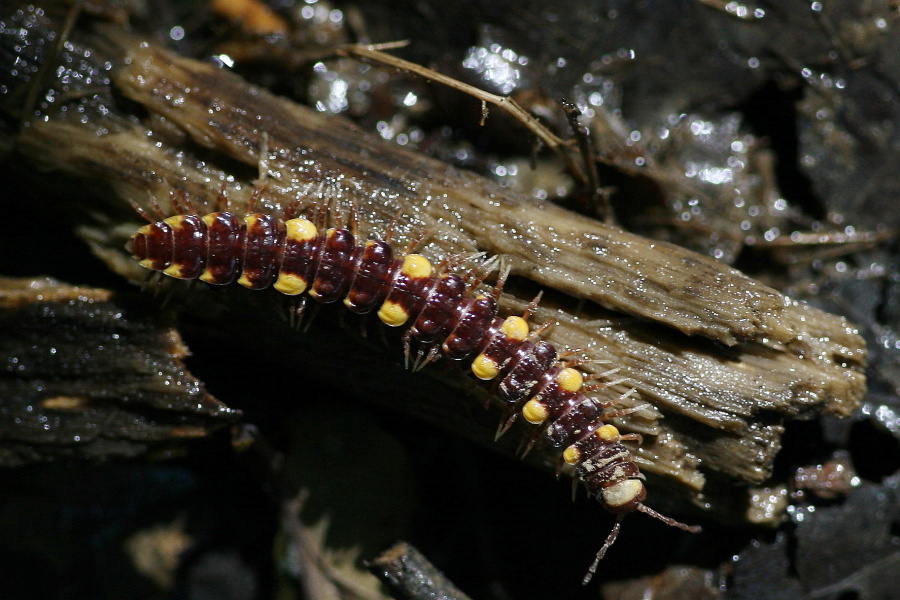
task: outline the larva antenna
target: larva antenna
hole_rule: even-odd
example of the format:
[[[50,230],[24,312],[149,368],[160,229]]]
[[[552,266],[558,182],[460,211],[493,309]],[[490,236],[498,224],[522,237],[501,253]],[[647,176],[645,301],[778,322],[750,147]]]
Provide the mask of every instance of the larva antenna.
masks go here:
[[[600,561],[602,560],[608,550],[615,542],[621,529],[622,516],[618,516],[616,520],[615,524],[606,539],[589,568],[582,581],[582,585],[587,585],[591,580],[596,571]]]
[[[582,585],[587,585],[590,581],[595,573],[600,561],[603,559],[606,553],[616,540],[621,528],[621,522],[625,515],[619,515],[614,526],[595,558],[582,581]],[[643,512],[661,521],[667,525],[677,528],[690,533],[698,533],[703,530],[701,527],[688,525],[666,516],[641,503],[637,503],[634,508],[639,511]]]
[[[703,529],[699,526],[693,526],[682,523],[670,517],[668,517],[641,503],[636,505],[636,509],[649,515],[659,520],[668,525],[690,533],[699,533]]]

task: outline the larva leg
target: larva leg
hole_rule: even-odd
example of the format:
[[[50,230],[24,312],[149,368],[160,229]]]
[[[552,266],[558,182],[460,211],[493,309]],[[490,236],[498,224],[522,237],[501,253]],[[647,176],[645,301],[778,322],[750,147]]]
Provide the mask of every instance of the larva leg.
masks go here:
[[[498,428],[495,434],[495,441],[499,440],[509,429],[516,420],[518,412],[516,405],[509,405],[504,412],[499,423]]]
[[[264,130],[261,135],[261,141],[257,150],[258,153],[257,158],[258,174],[257,185],[262,185],[267,181],[268,177],[269,150],[268,147],[268,134]]]
[[[341,211],[336,198],[332,197],[329,202],[328,211],[332,226],[337,229],[343,229],[344,227],[343,212]]]
[[[256,206],[260,199],[267,189],[267,182],[263,181],[254,186],[247,203],[246,214],[249,215],[256,212]]]
[[[622,409],[611,411],[607,411],[603,413],[604,420],[609,420],[629,415],[639,411],[643,410],[649,406],[646,405],[640,405],[638,406]]]
[[[219,192],[216,199],[214,203],[214,207],[216,211],[223,212],[230,212],[230,202],[227,195],[226,190],[226,186],[223,182],[219,187]]]
[[[303,317],[308,316],[305,324],[302,328],[302,332],[306,333],[315,319],[321,306],[317,301],[307,313],[306,310],[306,303],[304,303],[304,312]],[[301,299],[306,301],[306,295]]]
[[[426,229],[422,229],[410,240],[403,252],[402,256],[414,253],[415,250],[420,247],[424,240],[432,234],[432,231]]]
[[[435,265],[435,271],[438,275],[444,273],[469,261],[484,257],[486,253],[482,252],[476,252],[472,253],[468,252],[464,252],[447,256]]]
[[[527,306],[521,315],[524,320],[529,320],[536,310],[542,298],[543,290],[541,290]],[[546,323],[536,330],[532,332],[533,335],[536,331],[539,338],[540,334],[548,328],[549,324]]]
[[[133,200],[129,200],[130,204],[135,211],[137,213],[143,218],[150,223],[154,223],[157,221],[151,215],[135,202]]]
[[[503,262],[501,262],[500,270],[495,284],[490,293],[491,297],[493,297],[495,301],[499,301],[502,292],[510,273],[510,267]]]
[[[440,350],[440,346],[436,345],[431,345],[429,348],[425,357],[422,361],[420,365],[418,370],[420,370],[429,364],[437,361],[441,356]]]
[[[287,221],[296,218],[300,213],[300,204],[298,199],[294,199],[283,208],[282,212],[281,217],[283,221]]]
[[[169,216],[170,216],[163,211],[157,200],[155,196],[149,193],[150,203],[154,213],[156,214],[157,218],[152,221],[154,222],[163,220]]]
[[[385,243],[390,244],[397,227],[399,215],[395,214],[392,218],[385,233],[383,240]]]
[[[349,222],[351,235],[352,234],[356,240],[359,238],[359,212],[358,203],[355,197],[351,200]]]

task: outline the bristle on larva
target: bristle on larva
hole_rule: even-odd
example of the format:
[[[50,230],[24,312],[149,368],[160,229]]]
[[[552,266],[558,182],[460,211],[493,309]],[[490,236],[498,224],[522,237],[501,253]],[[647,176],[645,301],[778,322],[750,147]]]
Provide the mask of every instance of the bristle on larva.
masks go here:
[[[474,293],[463,279],[455,274],[437,272],[426,258],[416,253],[395,258],[393,248],[386,241],[368,240],[359,244],[348,229],[332,228],[322,231],[306,218],[281,219],[256,212],[242,217],[223,211],[204,215],[180,214],[142,226],[131,238],[126,249],[145,267],[179,279],[200,279],[215,286],[235,282],[252,290],[273,287],[282,294],[331,303],[340,300],[355,314],[375,312],[384,325],[403,328],[407,357],[412,339],[427,349],[419,366],[441,357],[469,361],[475,378],[494,382],[496,393],[535,428],[532,440],[541,437],[552,446],[564,448],[561,458],[575,468],[575,475],[591,495],[618,518],[616,523],[583,581],[588,583],[597,565],[616,538],[624,515],[639,510],[685,531],[700,531],[654,512],[643,504],[646,493],[643,477],[622,441],[630,438],[602,421],[604,406],[585,395],[582,372],[561,364],[556,347],[544,341],[535,341],[525,317],[498,317],[499,284],[491,294]]]

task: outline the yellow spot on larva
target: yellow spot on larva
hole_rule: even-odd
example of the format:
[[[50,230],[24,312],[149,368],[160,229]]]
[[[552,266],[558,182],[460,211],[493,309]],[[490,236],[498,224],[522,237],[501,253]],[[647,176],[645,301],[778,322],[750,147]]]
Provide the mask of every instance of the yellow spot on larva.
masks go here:
[[[286,237],[291,240],[297,242],[309,242],[319,234],[314,224],[308,220],[303,218],[296,218],[285,221],[286,231]]]
[[[248,230],[254,227],[259,219],[257,215],[253,214],[249,214],[244,217],[244,221]],[[247,278],[246,273],[242,273],[238,281],[239,284],[245,287],[250,288],[254,288],[254,283]]]
[[[150,235],[151,229],[151,225],[148,224],[143,226],[138,229],[137,234],[141,234],[146,236]]]
[[[273,286],[277,291],[283,294],[292,296],[302,294],[307,288],[307,281],[302,277],[295,274],[281,272]]]
[[[564,450],[563,454],[563,458],[567,464],[573,464],[577,463],[580,458],[580,452],[573,444]]]
[[[512,316],[505,319],[500,329],[503,334],[508,338],[519,341],[523,341],[528,337],[529,329],[527,322],[523,318],[516,316]]]
[[[153,269],[154,267],[154,261],[150,259],[144,259],[139,261],[139,264],[143,267],[149,269]]]
[[[482,380],[490,380],[497,376],[499,372],[498,364],[492,359],[480,353],[472,362],[471,369],[476,377]]]
[[[183,270],[181,265],[177,263],[173,263],[168,267],[163,270],[163,273],[171,277],[176,278],[184,278],[183,274]]]
[[[214,224],[216,219],[217,213],[207,213],[201,217],[201,220],[209,227]]]
[[[572,368],[566,368],[561,370],[557,377],[557,382],[560,388],[561,389],[566,392],[574,393],[581,389],[583,382],[583,378],[580,372]]]
[[[417,254],[410,254],[404,257],[403,263],[401,269],[402,274],[412,279],[417,279],[430,277],[432,273],[432,265],[425,257]]]
[[[385,301],[377,313],[380,320],[387,325],[393,327],[398,327],[404,324],[409,318],[409,314],[403,306],[395,302],[389,301]]]
[[[609,442],[616,441],[619,437],[620,433],[616,427],[607,423],[596,430],[596,436],[600,439],[605,442]]]
[[[546,420],[548,416],[548,412],[545,406],[535,399],[531,399],[523,406],[522,413],[523,417],[529,422],[535,424],[539,424]]]
[[[214,283],[215,278],[213,273],[208,268],[200,274],[199,279],[208,283]]]
[[[182,224],[185,219],[185,215],[175,215],[165,219],[163,222],[175,229],[179,228]]]

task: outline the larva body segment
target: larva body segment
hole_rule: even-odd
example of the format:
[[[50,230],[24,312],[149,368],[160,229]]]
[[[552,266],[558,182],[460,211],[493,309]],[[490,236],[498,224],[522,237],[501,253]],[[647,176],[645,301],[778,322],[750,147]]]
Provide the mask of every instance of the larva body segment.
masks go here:
[[[322,304],[339,301],[356,314],[375,312],[385,325],[405,328],[405,344],[415,339],[426,348],[429,361],[440,356],[455,360],[471,359],[472,374],[483,381],[496,381],[495,392],[532,426],[532,443],[540,436],[553,447],[563,447],[562,459],[575,467],[575,474],[590,494],[618,519],[584,580],[587,584],[598,562],[616,538],[623,515],[639,510],[686,531],[700,530],[665,517],[642,504],[646,494],[642,475],[621,441],[635,436],[622,436],[614,426],[602,423],[604,405],[584,394],[582,374],[560,363],[556,347],[545,341],[531,341],[528,323],[520,316],[500,318],[494,295],[470,294],[464,281],[455,274],[436,273],[428,260],[416,253],[396,258],[390,244],[376,239],[359,244],[349,230],[335,227],[321,232],[311,221],[301,218],[282,220],[262,213],[250,213],[241,218],[229,212],[215,212],[202,216],[183,214],[145,225],[132,236],[126,249],[146,268],[180,279],[199,279],[218,286],[236,281],[249,289],[273,288],[291,297],[305,294]]]
[[[241,273],[237,283],[250,289],[264,289],[272,285],[280,271],[283,260],[284,249],[285,227],[283,222],[269,215],[259,214],[249,214],[244,218],[245,228],[245,239]],[[239,244],[234,247],[236,252],[240,251]],[[186,220],[190,215],[182,215]],[[178,238],[176,234],[176,247]]]
[[[205,215],[202,219],[207,229],[207,253],[205,269],[199,279],[212,284],[229,284],[236,280],[241,271],[243,252],[239,254],[238,249],[243,242],[245,230],[241,221],[231,213],[212,213]]]

